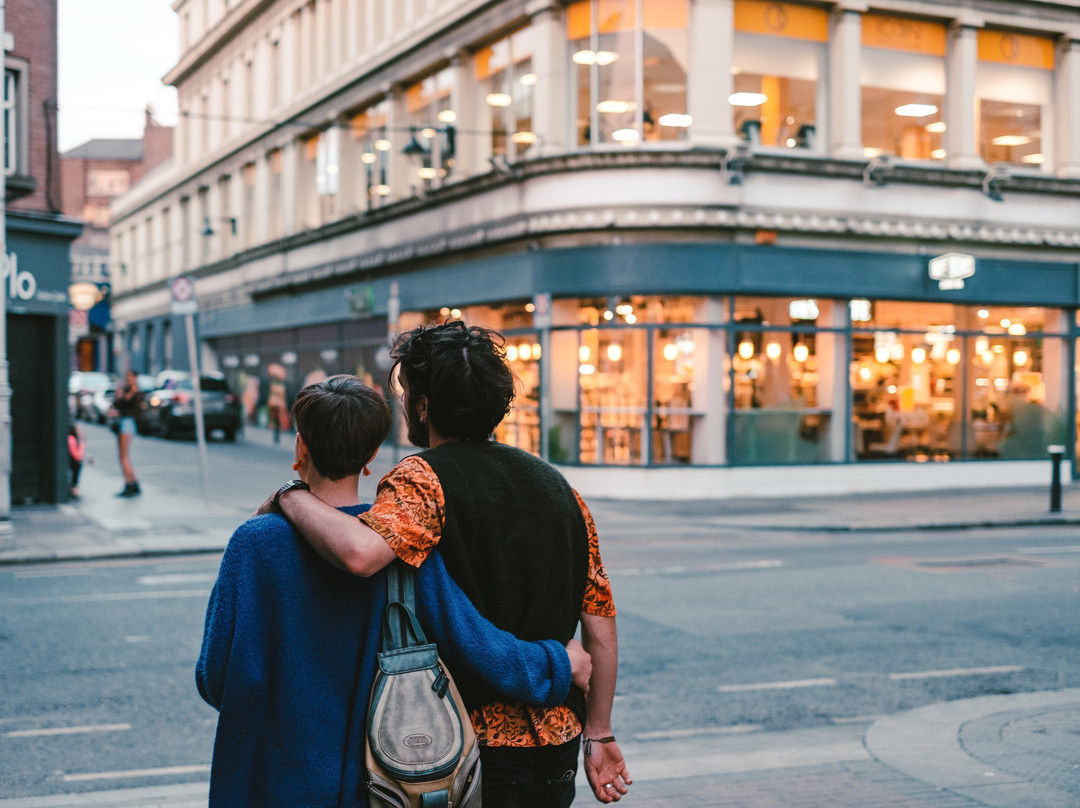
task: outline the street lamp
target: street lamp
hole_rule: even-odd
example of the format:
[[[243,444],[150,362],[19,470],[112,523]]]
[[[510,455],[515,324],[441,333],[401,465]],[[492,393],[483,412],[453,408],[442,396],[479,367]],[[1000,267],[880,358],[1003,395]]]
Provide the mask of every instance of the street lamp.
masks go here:
[[[201,234],[204,237],[211,237],[216,234],[211,224],[211,216],[204,216],[204,227]],[[228,222],[233,236],[237,235],[237,219],[234,217],[212,217],[217,221],[224,222]]]

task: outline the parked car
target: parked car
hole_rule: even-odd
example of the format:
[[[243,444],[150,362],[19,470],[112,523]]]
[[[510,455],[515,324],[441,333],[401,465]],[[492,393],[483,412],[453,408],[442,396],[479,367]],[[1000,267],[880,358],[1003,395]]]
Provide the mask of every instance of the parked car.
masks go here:
[[[143,395],[142,407],[136,422],[140,434],[159,434],[169,438],[181,433],[193,433],[195,429],[195,408],[193,380],[190,373],[179,371],[163,371],[156,378],[154,389]],[[217,430],[223,432],[226,441],[234,441],[243,427],[240,400],[229,388],[223,375],[208,373],[200,375],[201,396],[206,436]]]
[[[109,374],[103,372],[85,371],[73,371],[69,377],[69,408],[73,418],[94,421],[98,420],[94,408],[94,396],[106,389],[115,385],[115,378]]]
[[[111,381],[107,386],[94,392],[92,396],[87,419],[102,424],[107,423],[110,410],[112,409],[117,382]],[[156,388],[156,377],[145,374],[137,374],[137,383],[140,391],[145,395]]]

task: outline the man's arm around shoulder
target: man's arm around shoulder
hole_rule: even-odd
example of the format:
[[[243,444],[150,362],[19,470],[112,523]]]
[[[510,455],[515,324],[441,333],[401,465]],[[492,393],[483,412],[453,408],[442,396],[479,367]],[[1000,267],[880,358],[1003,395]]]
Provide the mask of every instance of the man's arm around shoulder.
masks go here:
[[[280,511],[293,526],[328,563],[351,574],[367,577],[381,570],[395,558],[394,552],[381,536],[358,519],[329,506],[307,491],[295,489],[283,494],[278,500]],[[271,497],[258,508],[257,514],[276,512]]]

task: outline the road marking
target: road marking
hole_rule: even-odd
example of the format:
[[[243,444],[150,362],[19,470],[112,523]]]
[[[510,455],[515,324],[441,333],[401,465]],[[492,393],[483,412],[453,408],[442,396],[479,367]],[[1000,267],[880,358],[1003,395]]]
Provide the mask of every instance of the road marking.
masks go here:
[[[1013,665],[1011,666],[994,666],[978,668],[964,668],[944,670],[888,674],[888,679],[896,681],[954,677],[959,676],[987,675],[1022,672],[1026,667]]]
[[[19,730],[6,732],[3,737],[10,738],[22,738],[55,736],[92,733],[99,732],[127,731],[132,729],[131,724],[121,724],[92,725],[84,726],[46,728],[31,730]]]
[[[90,594],[80,595],[54,596],[35,596],[20,598],[0,599],[0,606],[34,605],[52,603],[73,603],[104,602],[184,598],[207,598],[209,594],[209,589],[187,590]]]
[[[649,740],[664,740],[703,736],[740,734],[761,731],[763,726],[755,724],[743,724],[723,727],[703,728],[690,728],[639,733],[632,735],[633,739],[638,741]]]
[[[152,777],[202,773],[208,772],[210,768],[209,764],[155,768],[135,770],[75,774],[64,774],[61,778],[66,782],[83,782],[99,780]]]
[[[1017,549],[1017,553],[1034,555],[1043,554],[1055,554],[1080,553],[1080,544],[1075,546],[1045,547],[1030,547]]]
[[[826,687],[838,685],[838,680],[831,678],[811,679],[735,685],[724,685],[717,687],[718,691],[727,693],[768,690],[780,690],[813,687]]]
[[[44,568],[40,569],[17,570],[13,573],[13,577],[20,579],[45,578],[56,577],[87,576],[95,574],[95,570],[87,569],[61,568]]]
[[[676,575],[761,569],[781,568],[785,563],[780,560],[762,560],[758,561],[737,562],[695,565],[679,565],[647,567],[616,568],[617,575]]]
[[[179,573],[177,574],[165,574],[142,576],[136,579],[137,584],[148,586],[159,586],[173,584],[197,584],[204,583],[213,584],[217,577],[217,573]]]

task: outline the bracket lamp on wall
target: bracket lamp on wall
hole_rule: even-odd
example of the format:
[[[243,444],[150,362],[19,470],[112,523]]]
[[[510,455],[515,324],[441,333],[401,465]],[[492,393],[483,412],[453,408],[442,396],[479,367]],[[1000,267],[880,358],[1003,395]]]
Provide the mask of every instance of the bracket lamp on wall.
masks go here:
[[[204,220],[204,227],[201,234],[204,237],[211,237],[215,235],[215,231],[212,226],[211,221],[211,217],[205,215]],[[224,222],[228,222],[233,236],[237,235],[237,219],[234,217],[214,217],[216,221]]]

